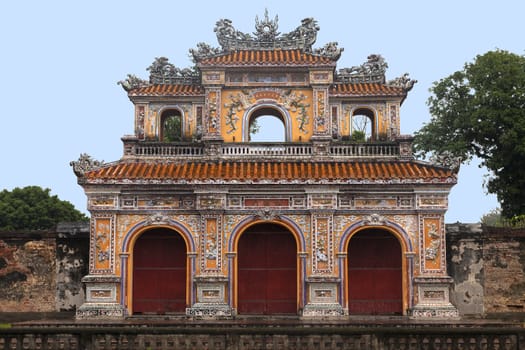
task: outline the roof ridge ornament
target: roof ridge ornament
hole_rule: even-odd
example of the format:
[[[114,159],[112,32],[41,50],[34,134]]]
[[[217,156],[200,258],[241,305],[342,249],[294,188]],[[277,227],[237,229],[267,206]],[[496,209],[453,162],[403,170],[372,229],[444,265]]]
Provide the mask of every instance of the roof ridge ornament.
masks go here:
[[[77,161],[71,161],[69,166],[72,166],[74,172],[77,177],[83,177],[85,173],[99,168],[105,165],[104,161],[98,161],[94,159],[86,153],[82,153]]]
[[[259,21],[258,17],[256,14],[255,22],[255,26],[256,32],[252,33],[261,41],[271,41],[276,40],[274,39],[282,33],[277,32],[278,28],[278,15],[276,15],[273,21],[269,19],[268,15],[268,11],[269,10],[265,9],[265,17],[263,21]]]
[[[336,80],[345,83],[378,83],[385,84],[385,73],[388,65],[384,58],[379,54],[370,54],[367,58],[366,62],[359,66],[355,66],[348,68],[339,69],[336,75]]]
[[[190,53],[196,63],[203,59],[238,50],[273,50],[277,49],[288,50],[298,49],[306,53],[311,53],[337,59],[340,56],[341,48],[337,48],[337,43],[333,42],[321,49],[312,50],[312,46],[316,41],[318,32],[320,28],[315,19],[310,17],[302,20],[300,25],[294,30],[288,33],[282,34],[278,31],[278,15],[271,21],[266,10],[265,11],[264,19],[260,20],[257,15],[255,19],[255,32],[251,34],[241,32],[234,27],[230,19],[221,19],[217,21],[214,30],[216,32],[217,40],[221,48],[213,48],[204,43],[197,44],[197,49],[190,49]]]

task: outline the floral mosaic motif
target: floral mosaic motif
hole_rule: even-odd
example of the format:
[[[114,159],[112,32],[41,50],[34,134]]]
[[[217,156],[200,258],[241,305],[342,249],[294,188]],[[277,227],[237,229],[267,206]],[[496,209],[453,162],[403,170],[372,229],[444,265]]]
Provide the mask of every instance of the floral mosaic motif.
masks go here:
[[[91,227],[91,238],[90,261],[90,271],[99,273],[108,272],[112,272],[114,263],[113,258],[114,240],[113,236],[114,228],[114,221],[111,217],[105,216],[97,216],[92,218]]]
[[[315,124],[316,130],[320,132],[324,132],[326,129],[326,108],[325,93],[321,91],[317,91],[317,108],[318,112],[316,117],[315,120]]]
[[[219,130],[219,103],[218,103],[220,91],[210,91],[206,98],[207,106],[208,114],[207,112],[208,131],[211,133],[217,133]]]
[[[250,106],[250,95],[247,91],[243,91],[236,94],[231,94],[228,96],[229,102],[224,104],[224,106],[228,111],[226,115],[226,126],[230,128],[226,132],[230,134],[237,130],[237,123],[240,118],[236,114],[236,113],[246,109]]]
[[[283,106],[293,112],[298,112],[297,120],[299,124],[298,126],[299,130],[305,134],[309,133],[306,128],[309,123],[309,118],[307,109],[311,106],[304,102],[308,97],[302,93],[297,94],[290,89],[282,94]]]
[[[325,217],[314,217],[313,220],[314,233],[312,250],[314,255],[313,268],[313,273],[318,274],[331,273],[333,266],[333,220],[331,216]]]
[[[429,223],[427,226],[428,229],[427,234],[430,240],[426,249],[425,250],[425,260],[431,260],[435,261],[438,256],[439,250],[441,243],[440,235],[436,223]]]
[[[201,271],[205,273],[211,272],[215,272],[221,269],[222,239],[221,241],[222,221],[221,216],[203,216],[201,219],[201,249],[202,253],[201,262]]]

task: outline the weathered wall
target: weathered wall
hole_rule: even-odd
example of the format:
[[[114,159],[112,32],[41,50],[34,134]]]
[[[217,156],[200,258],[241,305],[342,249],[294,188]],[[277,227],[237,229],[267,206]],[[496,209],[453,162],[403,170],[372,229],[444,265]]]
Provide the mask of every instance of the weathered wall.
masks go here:
[[[61,232],[56,231],[34,232],[0,232],[0,312],[48,312],[74,309],[76,305],[80,305],[83,298],[81,277],[87,273],[88,252],[89,243],[88,226],[84,224],[61,227]]]
[[[458,309],[461,315],[483,314],[484,310],[484,265],[482,249],[483,245],[481,224],[454,224],[446,226],[447,244],[447,267],[449,275],[453,278],[454,282],[450,296],[451,301]]]
[[[449,274],[454,279],[454,284],[451,289],[451,301],[455,304],[462,315],[472,315],[525,312],[525,230],[483,227],[479,224],[458,224],[447,225],[447,261]]]
[[[484,228],[484,238],[483,254],[485,262],[485,312],[489,313],[525,312],[525,229],[517,230]]]

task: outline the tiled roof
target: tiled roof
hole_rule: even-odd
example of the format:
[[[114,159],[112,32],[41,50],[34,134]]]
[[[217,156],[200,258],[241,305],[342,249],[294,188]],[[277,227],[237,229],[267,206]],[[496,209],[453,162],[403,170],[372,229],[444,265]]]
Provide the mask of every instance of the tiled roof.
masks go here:
[[[303,52],[300,50],[278,50],[241,50],[235,51],[222,55],[204,59],[198,63],[201,65],[228,66],[250,66],[254,65],[263,66],[301,66],[324,65],[335,65],[335,61],[327,57]]]
[[[434,182],[449,182],[455,176],[450,170],[415,161],[363,161],[341,162],[319,162],[277,161],[273,162],[239,161],[207,162],[203,161],[171,162],[123,161],[107,165],[85,173],[85,178],[88,182],[113,181],[117,182],[150,181],[181,183],[205,183],[219,180],[238,183],[256,183],[260,181],[273,181],[281,183],[301,181],[320,181],[337,182],[368,181],[407,180],[413,182],[429,181]]]
[[[204,95],[204,91],[202,87],[198,85],[167,84],[158,84],[154,85],[151,85],[134,89],[129,91],[129,96],[155,96],[159,95],[166,96],[195,96]]]
[[[335,83],[330,88],[330,96],[375,96],[379,95],[384,96],[405,96],[406,92],[402,88],[398,87],[389,86],[384,84],[374,83]]]

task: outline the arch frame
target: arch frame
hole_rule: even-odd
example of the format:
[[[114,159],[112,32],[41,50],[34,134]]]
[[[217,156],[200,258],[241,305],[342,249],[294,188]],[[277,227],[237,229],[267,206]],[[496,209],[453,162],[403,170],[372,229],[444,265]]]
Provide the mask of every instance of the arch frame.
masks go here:
[[[284,227],[294,238],[296,242],[297,252],[297,276],[296,280],[297,294],[296,298],[297,302],[297,312],[305,307],[306,301],[305,283],[306,273],[306,245],[303,232],[295,222],[284,216],[278,216],[271,218],[262,218],[256,215],[252,215],[239,222],[233,229],[228,242],[228,251],[227,255],[229,256],[228,275],[230,276],[229,291],[229,304],[232,309],[237,310],[238,306],[238,243],[243,234],[251,227],[260,224],[273,224]]]
[[[140,236],[149,231],[155,229],[166,229],[180,235],[184,240],[186,247],[186,279],[185,283],[186,297],[186,305],[192,305],[196,297],[193,288],[193,282],[195,274],[195,260],[196,256],[195,247],[195,242],[189,230],[182,224],[174,220],[165,217],[155,216],[153,220],[149,219],[141,221],[128,230],[124,237],[122,245],[122,253],[120,254],[121,262],[121,277],[120,300],[122,307],[126,310],[128,315],[133,315],[133,253],[136,243]]]
[[[256,103],[246,109],[243,115],[242,120],[242,142],[249,142],[250,126],[250,121],[252,116],[254,112],[261,109],[266,108],[275,110],[281,115],[284,126],[285,135],[285,142],[292,142],[292,120],[288,110],[281,105],[276,102],[272,100],[264,100]]]
[[[359,110],[367,110],[371,112],[373,116],[371,120],[372,127],[371,128],[371,140],[378,140],[379,136],[379,122],[378,111],[376,108],[369,105],[354,105],[349,112],[349,127],[350,125],[349,132],[349,137],[352,137],[353,131],[353,117],[356,115],[362,115],[360,114],[354,114]]]
[[[181,123],[181,141],[184,137],[187,125],[185,118],[185,112],[183,108],[177,104],[173,105],[169,105],[163,105],[158,111],[156,122],[158,126],[157,130],[157,134],[158,140],[162,142],[164,136],[162,132],[163,128],[163,122],[164,122],[162,117],[165,112],[171,110],[175,110],[180,113]]]
[[[345,281],[340,286],[340,290],[341,304],[345,310],[349,309],[348,291],[349,289],[347,256],[350,242],[353,236],[357,233],[371,229],[383,230],[391,234],[398,240],[401,249],[402,275],[402,309],[403,315],[407,315],[413,306],[413,284],[414,262],[413,260],[415,255],[414,248],[412,241],[407,233],[401,226],[394,222],[387,220],[376,215],[371,215],[372,220],[364,219],[353,224],[344,230],[340,240],[338,249],[339,263],[339,272],[341,281]]]

